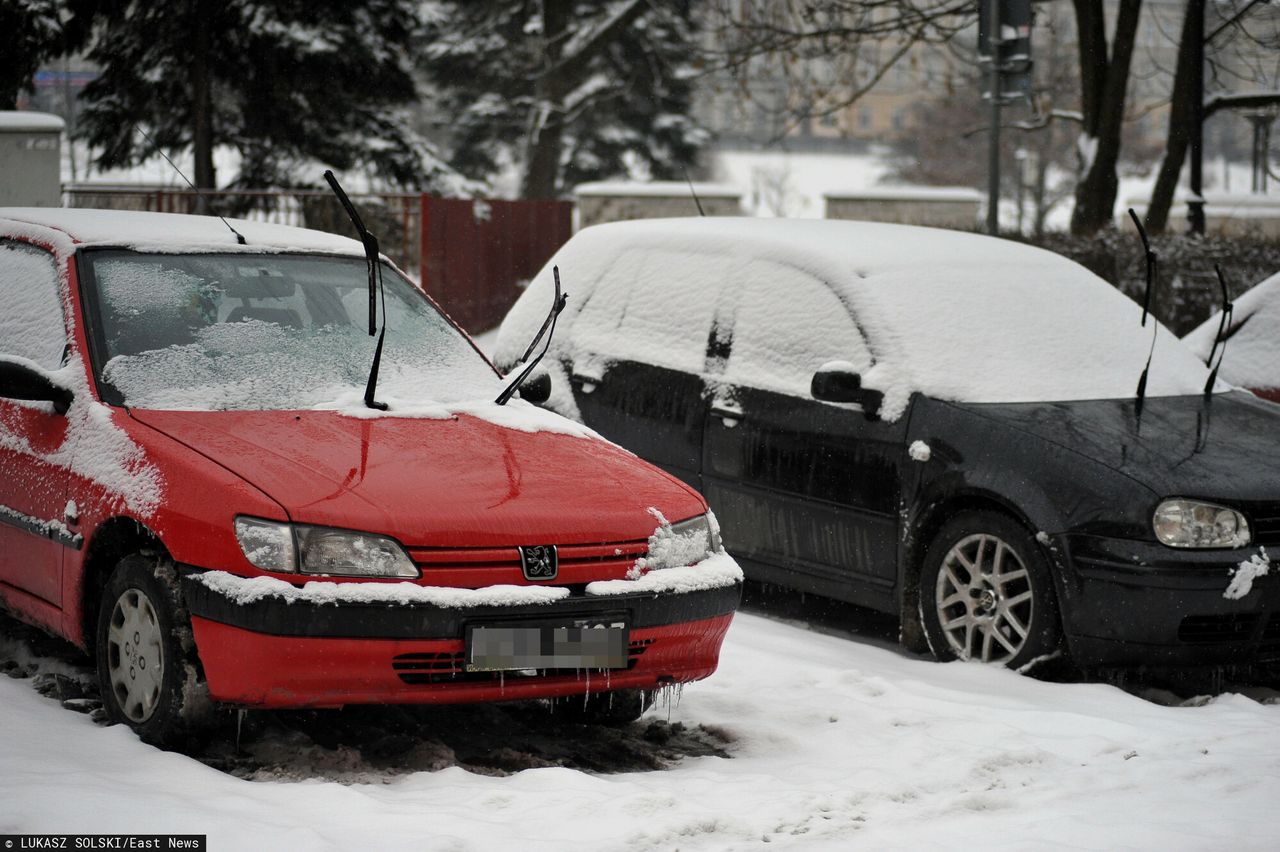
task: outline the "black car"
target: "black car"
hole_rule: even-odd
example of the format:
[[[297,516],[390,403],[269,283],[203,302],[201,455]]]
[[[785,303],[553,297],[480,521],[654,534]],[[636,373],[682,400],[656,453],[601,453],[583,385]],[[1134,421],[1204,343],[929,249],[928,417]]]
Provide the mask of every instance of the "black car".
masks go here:
[[[508,315],[496,344],[499,367],[514,367],[552,300],[552,267],[557,267],[569,298],[546,362],[554,382],[550,404],[702,490],[719,518],[725,543],[750,577],[900,615],[906,644],[930,647],[937,656],[1021,666],[1062,649],[1081,665],[1248,663],[1280,655],[1280,576],[1266,549],[1280,557],[1280,408],[1210,379],[1208,368],[1136,304],[1087,270],[1052,253],[1007,241],[935,229],[838,221],[695,219],[615,223],[581,230],[551,261]]]

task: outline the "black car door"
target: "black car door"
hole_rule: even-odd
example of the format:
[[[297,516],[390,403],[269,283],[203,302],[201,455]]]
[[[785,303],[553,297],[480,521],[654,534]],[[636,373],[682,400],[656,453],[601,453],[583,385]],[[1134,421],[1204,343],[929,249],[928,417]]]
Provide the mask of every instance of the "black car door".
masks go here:
[[[746,276],[735,294],[727,361],[711,395],[704,450],[704,491],[721,524],[726,545],[754,578],[882,609],[892,609],[896,567],[900,480],[907,415],[890,422],[868,419],[858,406],[817,401],[808,392],[814,371],[835,360],[865,375],[874,360],[846,306],[825,283],[797,269],[766,262],[773,269]]]
[[[700,488],[702,445],[706,414],[703,372],[715,304],[730,261],[716,254],[690,255],[649,248],[622,252],[597,283],[574,322],[569,337],[571,387],[580,418],[586,425],[696,488]]]

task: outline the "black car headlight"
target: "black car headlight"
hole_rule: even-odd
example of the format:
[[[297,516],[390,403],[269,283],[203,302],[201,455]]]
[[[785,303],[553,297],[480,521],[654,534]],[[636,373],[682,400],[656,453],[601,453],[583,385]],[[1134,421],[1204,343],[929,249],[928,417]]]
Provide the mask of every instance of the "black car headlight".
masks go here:
[[[292,524],[239,516],[234,520],[237,540],[247,560],[258,568],[274,572],[337,576],[351,576],[377,578],[418,578],[420,572],[399,544],[387,536],[331,528]]]
[[[1251,541],[1251,534],[1247,520],[1242,513],[1228,507],[1197,500],[1176,498],[1162,501],[1156,508],[1153,518],[1153,527],[1157,539],[1167,546],[1179,548],[1236,548],[1248,545]]]

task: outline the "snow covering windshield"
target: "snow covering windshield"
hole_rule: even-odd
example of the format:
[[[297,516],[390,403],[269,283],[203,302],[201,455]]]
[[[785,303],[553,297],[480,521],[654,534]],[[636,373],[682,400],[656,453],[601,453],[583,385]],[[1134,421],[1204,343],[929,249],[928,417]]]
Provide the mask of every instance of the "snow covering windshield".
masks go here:
[[[144,254],[126,251],[85,252],[90,274],[85,277],[98,310],[97,334],[104,391],[130,407],[177,410],[236,410],[341,408],[362,397],[376,340],[367,334],[367,267],[364,259],[280,254]],[[494,397],[502,387],[497,376],[472,345],[410,282],[384,263],[386,339],[379,382],[380,396],[411,402],[449,403]]]

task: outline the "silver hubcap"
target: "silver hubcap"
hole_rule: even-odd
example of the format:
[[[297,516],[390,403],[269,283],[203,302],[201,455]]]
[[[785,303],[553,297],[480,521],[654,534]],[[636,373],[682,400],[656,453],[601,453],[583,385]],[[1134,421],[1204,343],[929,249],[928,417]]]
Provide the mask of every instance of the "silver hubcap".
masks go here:
[[[161,628],[155,610],[147,596],[137,589],[128,589],[118,598],[111,616],[107,638],[107,660],[111,687],[119,706],[132,722],[141,723],[150,718],[158,702],[163,679],[164,663]]]
[[[1026,644],[1032,619],[1034,599],[1027,570],[1015,552],[999,537],[976,533],[957,542],[946,555],[937,579],[936,602],[938,620],[950,648],[960,659],[994,663],[1005,663],[1017,655]]]

